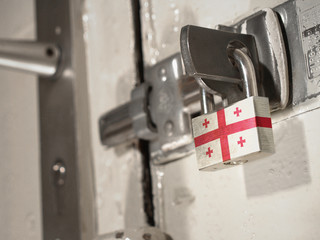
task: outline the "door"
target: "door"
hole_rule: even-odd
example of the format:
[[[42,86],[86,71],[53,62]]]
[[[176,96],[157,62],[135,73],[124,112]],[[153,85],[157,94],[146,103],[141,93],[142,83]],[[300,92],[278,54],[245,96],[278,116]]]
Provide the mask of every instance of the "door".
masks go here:
[[[165,165],[152,165],[153,187],[156,225],[168,233],[175,239],[315,239],[319,238],[320,211],[316,204],[319,200],[319,185],[320,177],[318,156],[320,152],[318,147],[320,129],[316,121],[320,116],[318,92],[314,97],[309,97],[284,111],[275,112],[272,116],[276,153],[269,157],[258,160],[254,162],[214,172],[208,172],[198,171],[195,154]],[[150,66],[162,60],[180,50],[179,41],[181,27],[188,24],[211,28],[219,24],[229,25],[244,17],[252,14],[266,7],[273,8],[284,1],[192,1],[183,1],[175,0],[163,2],[164,1],[140,1],[142,9],[141,13],[144,66]],[[297,1],[297,10],[300,15],[300,20],[314,17],[316,1],[309,1],[309,6],[301,1]],[[319,90],[316,84],[307,82],[314,85],[309,87],[309,92]],[[305,81],[306,75],[294,81]],[[302,90],[294,85],[294,91]],[[304,64],[303,55],[300,55],[302,64]],[[287,19],[289,25],[294,19]],[[288,53],[293,57],[295,53]]]

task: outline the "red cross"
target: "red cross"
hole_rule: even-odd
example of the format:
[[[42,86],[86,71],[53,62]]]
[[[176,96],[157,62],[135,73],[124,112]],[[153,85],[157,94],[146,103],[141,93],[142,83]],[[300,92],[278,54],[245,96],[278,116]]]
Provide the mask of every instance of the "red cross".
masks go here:
[[[217,112],[218,128],[216,129],[194,138],[195,147],[197,147],[215,140],[220,138],[221,149],[223,162],[224,161],[230,160],[230,153],[228,141],[228,135],[243,131],[249,129],[253,128],[258,127],[272,128],[271,118],[265,117],[254,117],[237,122],[227,125],[226,126],[225,113],[223,109]]]
[[[213,154],[213,150],[211,150],[209,146],[207,153],[206,151],[206,155],[210,155],[209,156],[210,159],[212,152]]]
[[[207,126],[210,122],[209,120],[208,122],[206,118],[205,121],[202,125],[206,127],[204,128],[207,128]]]
[[[246,141],[244,138],[243,140],[241,136],[239,141],[236,142],[241,145],[242,148],[243,146]]]
[[[234,114],[237,115],[238,118],[239,116],[242,111],[242,110],[237,107],[236,110],[235,112],[234,110]]]

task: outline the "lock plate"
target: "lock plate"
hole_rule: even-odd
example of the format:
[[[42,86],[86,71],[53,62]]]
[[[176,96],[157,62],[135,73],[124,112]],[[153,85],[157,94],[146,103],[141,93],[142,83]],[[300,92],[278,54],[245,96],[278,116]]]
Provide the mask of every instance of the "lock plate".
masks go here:
[[[254,67],[258,86],[260,85],[258,67],[259,65],[255,39],[250,35],[228,32],[188,25],[182,28],[181,33],[181,52],[187,74],[197,79],[199,84],[208,91],[208,88],[218,93],[228,100],[228,103],[231,104],[245,98],[245,96],[241,88],[241,79],[239,71],[235,68],[229,59],[227,50],[230,44],[236,42],[246,47]]]
[[[266,8],[240,21],[234,25],[229,27],[218,25],[218,30],[227,31],[240,34],[241,33],[249,34],[255,38],[259,60],[258,68],[260,80],[258,84],[259,90],[259,95],[268,97],[270,102],[270,107],[271,111],[283,109],[287,106],[289,98],[289,78],[286,48],[280,22],[277,14],[273,9]]]
[[[240,83],[240,75],[230,62],[228,58],[227,49],[229,44],[235,41],[241,42],[242,44],[246,46],[250,54],[251,59],[256,70],[258,66],[258,56],[254,38],[250,35],[233,33],[189,25],[182,28],[181,31],[181,50],[187,73],[192,76],[201,78],[207,85],[212,86],[212,80],[235,83]]]
[[[225,168],[234,165],[238,165],[266,154],[274,153],[274,145],[271,118],[268,99],[264,97],[249,97],[217,112],[208,114],[202,115],[192,120],[194,140],[199,170],[215,170]]]
[[[217,30],[193,26],[187,26],[182,29],[181,34],[181,51],[184,61],[187,73],[197,78],[199,83],[203,81],[205,85],[224,96],[230,104],[234,103],[241,99],[246,98],[237,84],[226,84],[226,82],[239,83],[240,79],[239,73],[235,70],[228,60],[226,53],[227,46],[230,41],[236,40],[242,42],[248,49],[256,72],[258,89],[259,95],[268,97],[271,111],[283,109],[287,106],[289,99],[289,81],[288,66],[285,43],[278,17],[276,12],[271,9],[265,9],[240,21],[232,26],[225,26],[219,25]],[[221,78],[220,75],[226,76]]]

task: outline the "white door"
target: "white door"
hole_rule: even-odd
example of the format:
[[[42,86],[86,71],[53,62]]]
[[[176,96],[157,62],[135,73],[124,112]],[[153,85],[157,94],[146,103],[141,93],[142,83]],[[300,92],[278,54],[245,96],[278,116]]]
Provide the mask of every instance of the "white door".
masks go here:
[[[161,166],[152,166],[156,223],[159,227],[168,233],[175,239],[183,239],[187,240],[204,239],[320,239],[320,210],[317,203],[320,199],[319,142],[320,142],[318,120],[320,116],[319,103],[319,98],[312,98],[297,106],[289,107],[287,111],[279,112],[272,115],[276,151],[275,155],[247,164],[214,172],[206,172],[198,171],[194,154],[172,163]],[[180,50],[179,41],[181,27],[188,24],[211,28],[219,24],[229,25],[266,7],[275,7],[284,1],[279,0],[267,1],[230,1],[184,0],[156,1],[141,1],[142,11],[141,15],[143,30],[143,50],[145,65],[150,66]],[[318,89],[316,85],[312,89]]]

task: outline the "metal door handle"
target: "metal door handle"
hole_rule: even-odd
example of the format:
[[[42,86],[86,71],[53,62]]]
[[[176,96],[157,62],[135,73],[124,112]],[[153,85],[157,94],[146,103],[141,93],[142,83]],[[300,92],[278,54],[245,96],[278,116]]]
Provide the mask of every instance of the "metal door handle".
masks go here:
[[[57,45],[49,43],[44,43],[28,41],[2,40],[0,40],[0,66],[16,70],[28,72],[37,74],[44,77],[50,77],[54,76],[57,72],[60,62],[61,52]]]

